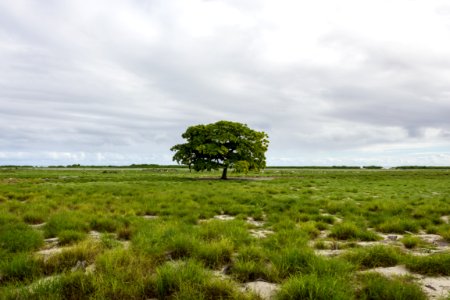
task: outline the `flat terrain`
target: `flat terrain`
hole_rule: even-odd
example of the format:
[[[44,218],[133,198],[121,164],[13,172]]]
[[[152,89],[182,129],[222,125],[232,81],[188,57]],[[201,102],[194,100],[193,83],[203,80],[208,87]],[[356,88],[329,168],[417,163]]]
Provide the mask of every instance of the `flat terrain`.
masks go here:
[[[270,169],[258,174],[239,175],[230,173],[231,181],[215,180],[221,173],[191,173],[186,169],[5,169],[0,169],[0,299],[409,299],[450,299],[450,170],[344,170]]]

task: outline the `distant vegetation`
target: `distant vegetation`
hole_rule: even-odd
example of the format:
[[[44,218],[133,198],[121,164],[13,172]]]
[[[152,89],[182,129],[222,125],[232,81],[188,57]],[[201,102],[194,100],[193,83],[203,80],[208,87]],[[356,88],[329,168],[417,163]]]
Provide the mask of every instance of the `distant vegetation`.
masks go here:
[[[51,165],[43,167],[42,166],[22,165],[0,165],[0,168],[116,168],[120,169],[133,168],[139,169],[148,168],[188,168],[188,166],[178,165],[170,165],[148,164],[115,165],[90,165],[72,164],[70,165]],[[265,169],[350,169],[348,170],[357,169],[385,169],[381,166],[348,166],[342,165],[344,166],[266,166]],[[418,169],[416,170],[425,169],[435,170],[444,169],[450,169],[450,166],[398,166],[387,168],[390,169],[413,169],[411,170]]]

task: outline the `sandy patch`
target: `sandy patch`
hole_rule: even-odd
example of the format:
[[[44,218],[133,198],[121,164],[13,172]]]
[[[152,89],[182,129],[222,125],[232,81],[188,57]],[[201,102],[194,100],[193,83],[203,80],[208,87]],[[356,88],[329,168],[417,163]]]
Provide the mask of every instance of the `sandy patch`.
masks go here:
[[[130,247],[130,241],[119,241],[122,245],[125,250],[128,250]]]
[[[248,217],[246,220],[247,223],[256,227],[260,227],[264,226],[264,222],[262,221],[257,221],[252,218],[253,217]]]
[[[159,218],[159,216],[155,215],[143,215],[142,218],[146,219],[151,220]]]
[[[316,253],[314,254],[322,256],[331,257],[337,256],[345,252],[345,250],[339,249],[317,249],[313,251]]]
[[[88,265],[85,269],[85,273],[88,274],[92,274],[96,271],[96,267],[95,264],[90,264],[92,265]]]
[[[334,218],[336,224],[337,223],[342,223],[343,221],[343,219],[331,214],[327,213],[322,213],[319,215],[324,216],[329,216]]]
[[[214,219],[219,220],[226,221],[233,220],[236,218],[233,216],[223,214],[221,215],[217,215],[213,217]]]
[[[89,234],[90,237],[96,240],[99,240],[101,236],[101,233],[96,231],[90,231]]]
[[[251,236],[255,237],[260,239],[265,238],[269,235],[275,233],[271,230],[259,229],[250,229],[249,231]]]
[[[59,238],[57,237],[53,237],[55,238],[48,238],[44,240],[46,243],[57,243],[59,242]]]
[[[435,234],[417,234],[419,235],[414,235],[416,236],[423,240],[425,242],[438,246],[447,244],[448,243],[444,242],[442,236]]]
[[[399,234],[385,234],[377,232],[376,233],[383,238],[383,241],[390,242],[395,242],[401,240],[403,237],[403,235]]]
[[[39,279],[36,281],[32,283],[27,287],[29,291],[33,292],[35,290],[41,286],[46,284],[50,284],[53,281],[57,280],[62,276],[60,275],[51,275],[53,276],[49,276]]]
[[[381,267],[363,271],[360,273],[374,272],[378,273],[387,277],[400,276],[413,275],[410,271],[406,269],[406,267],[402,265],[397,265],[399,266],[387,267]]]
[[[46,225],[45,221],[44,223],[36,224],[30,224],[29,226],[34,229],[41,229]]]
[[[329,230],[323,230],[319,232],[321,233],[317,236],[317,239],[323,239],[328,237],[328,235],[332,232]]]
[[[383,241],[359,241],[361,242],[356,242],[357,245],[363,247],[369,247],[385,244],[385,242]]]
[[[60,253],[66,249],[68,249],[69,248],[56,247],[54,248],[42,250],[36,252],[37,255],[42,256],[42,257],[45,263],[48,259],[53,256]]]
[[[418,280],[421,286],[423,291],[428,295],[430,299],[437,299],[444,298],[450,296],[450,277],[425,277]]]
[[[276,294],[277,293],[279,289],[279,285],[272,283],[267,282],[258,280],[259,281],[249,282],[244,284],[242,290],[245,292],[252,292],[258,295],[262,299],[267,300],[274,299]]]

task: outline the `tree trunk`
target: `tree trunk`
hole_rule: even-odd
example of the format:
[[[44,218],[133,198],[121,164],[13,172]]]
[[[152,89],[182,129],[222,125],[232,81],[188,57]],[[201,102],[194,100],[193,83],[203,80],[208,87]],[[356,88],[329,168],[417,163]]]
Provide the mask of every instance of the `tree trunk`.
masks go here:
[[[221,179],[226,180],[227,178],[227,167],[224,167],[222,174],[222,175]]]

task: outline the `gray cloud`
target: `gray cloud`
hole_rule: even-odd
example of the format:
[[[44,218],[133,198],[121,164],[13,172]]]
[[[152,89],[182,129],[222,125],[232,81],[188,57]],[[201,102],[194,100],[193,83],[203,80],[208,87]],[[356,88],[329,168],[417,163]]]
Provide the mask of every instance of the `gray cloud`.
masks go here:
[[[181,141],[180,135],[188,125],[227,119],[243,122],[256,129],[267,131],[272,139],[268,159],[271,164],[383,163],[388,164],[416,163],[449,164],[450,100],[449,75],[450,58],[449,29],[442,1],[431,1],[426,5],[411,3],[407,12],[402,11],[403,0],[391,7],[392,16],[386,16],[385,24],[375,24],[370,14],[354,2],[347,0],[321,12],[319,4],[300,4],[295,1],[282,1],[276,5],[269,1],[98,1],[82,5],[75,1],[56,1],[48,3],[20,0],[0,3],[0,164],[25,162],[34,164],[73,163],[80,161],[86,163],[170,163],[170,146]],[[420,28],[411,20],[418,15],[424,18]],[[348,13],[361,23],[352,24]],[[405,22],[404,28],[396,24],[399,19]],[[406,25],[417,31],[413,35]]]

